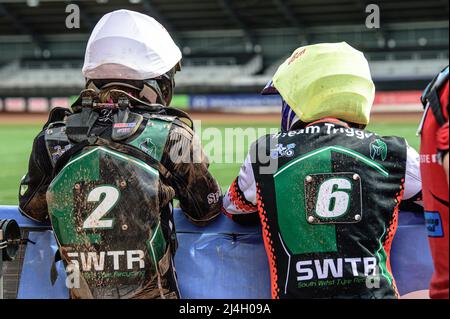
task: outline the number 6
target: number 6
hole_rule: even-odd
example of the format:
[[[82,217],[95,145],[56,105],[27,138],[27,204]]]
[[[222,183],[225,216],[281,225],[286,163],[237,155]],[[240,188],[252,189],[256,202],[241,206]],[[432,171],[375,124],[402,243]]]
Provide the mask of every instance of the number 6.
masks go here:
[[[323,182],[320,187],[318,192],[316,206],[316,212],[317,216],[325,218],[335,218],[345,214],[349,210],[350,197],[349,193],[352,189],[352,184],[348,179],[340,178],[333,178]]]

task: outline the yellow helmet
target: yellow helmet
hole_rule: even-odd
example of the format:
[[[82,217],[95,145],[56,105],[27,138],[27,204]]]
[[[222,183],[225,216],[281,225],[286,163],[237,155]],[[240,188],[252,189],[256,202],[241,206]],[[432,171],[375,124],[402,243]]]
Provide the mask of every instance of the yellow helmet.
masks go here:
[[[278,92],[295,113],[300,120],[307,123],[326,117],[332,117],[358,124],[369,124],[370,114],[375,95],[375,86],[372,80],[368,62],[362,53],[346,43],[326,43],[300,47],[280,66],[273,78],[272,85]],[[270,92],[270,87],[265,88]]]

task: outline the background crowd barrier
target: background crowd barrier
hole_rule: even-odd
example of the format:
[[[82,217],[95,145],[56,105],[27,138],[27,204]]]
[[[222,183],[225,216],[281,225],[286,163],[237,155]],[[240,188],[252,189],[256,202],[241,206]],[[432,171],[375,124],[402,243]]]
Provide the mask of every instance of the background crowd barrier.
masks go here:
[[[238,298],[246,298],[251,299],[270,298],[270,277],[267,260],[259,227],[242,227],[222,216],[205,228],[196,227],[189,223],[180,210],[176,210],[175,215],[179,244],[175,261],[182,298]],[[37,244],[27,244],[23,263],[17,297],[23,299],[68,298],[68,292],[65,286],[65,274],[61,263],[57,263],[59,275],[54,287],[50,281],[50,269],[57,247],[50,226],[35,223],[22,216],[15,206],[0,206],[0,218],[16,220],[22,228],[29,231],[29,239]],[[429,250],[426,230],[423,215],[407,212],[401,212],[399,218],[399,226],[391,252],[391,264],[398,288],[401,295],[415,291],[427,289],[433,270],[432,260]]]

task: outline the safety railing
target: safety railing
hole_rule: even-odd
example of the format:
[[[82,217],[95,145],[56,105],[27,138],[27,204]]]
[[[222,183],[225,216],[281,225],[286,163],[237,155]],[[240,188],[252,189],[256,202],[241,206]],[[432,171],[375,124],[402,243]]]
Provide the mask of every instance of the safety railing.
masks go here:
[[[244,227],[236,224],[222,216],[208,226],[203,228],[190,224],[180,210],[175,210],[175,217],[179,246],[175,259],[175,265],[178,275],[180,292],[183,298],[238,298],[253,299],[270,298],[270,276],[267,259],[259,227]],[[16,219],[22,229],[28,230],[28,236],[35,244],[28,244],[24,255],[18,288],[17,298],[21,299],[34,298],[38,299],[49,298],[68,298],[68,292],[65,286],[65,273],[61,264],[58,269],[59,276],[54,286],[50,282],[50,270],[57,247],[49,225],[38,224],[22,216],[14,206],[0,206],[0,219]],[[391,252],[391,264],[398,288],[401,295],[415,291],[427,289],[433,270],[423,215],[407,212],[401,212],[399,218],[399,226]]]

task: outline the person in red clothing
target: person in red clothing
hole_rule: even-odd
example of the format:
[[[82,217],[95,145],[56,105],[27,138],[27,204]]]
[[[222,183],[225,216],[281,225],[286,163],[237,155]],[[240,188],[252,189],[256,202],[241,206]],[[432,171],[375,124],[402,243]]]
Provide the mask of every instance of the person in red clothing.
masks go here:
[[[421,134],[421,145],[420,150],[422,185],[426,224],[428,231],[430,246],[435,268],[430,287],[430,298],[449,298],[449,186],[448,182],[449,152],[449,119],[448,115],[449,97],[449,68],[448,66],[429,84],[422,97],[422,102],[426,109],[419,130]]]

